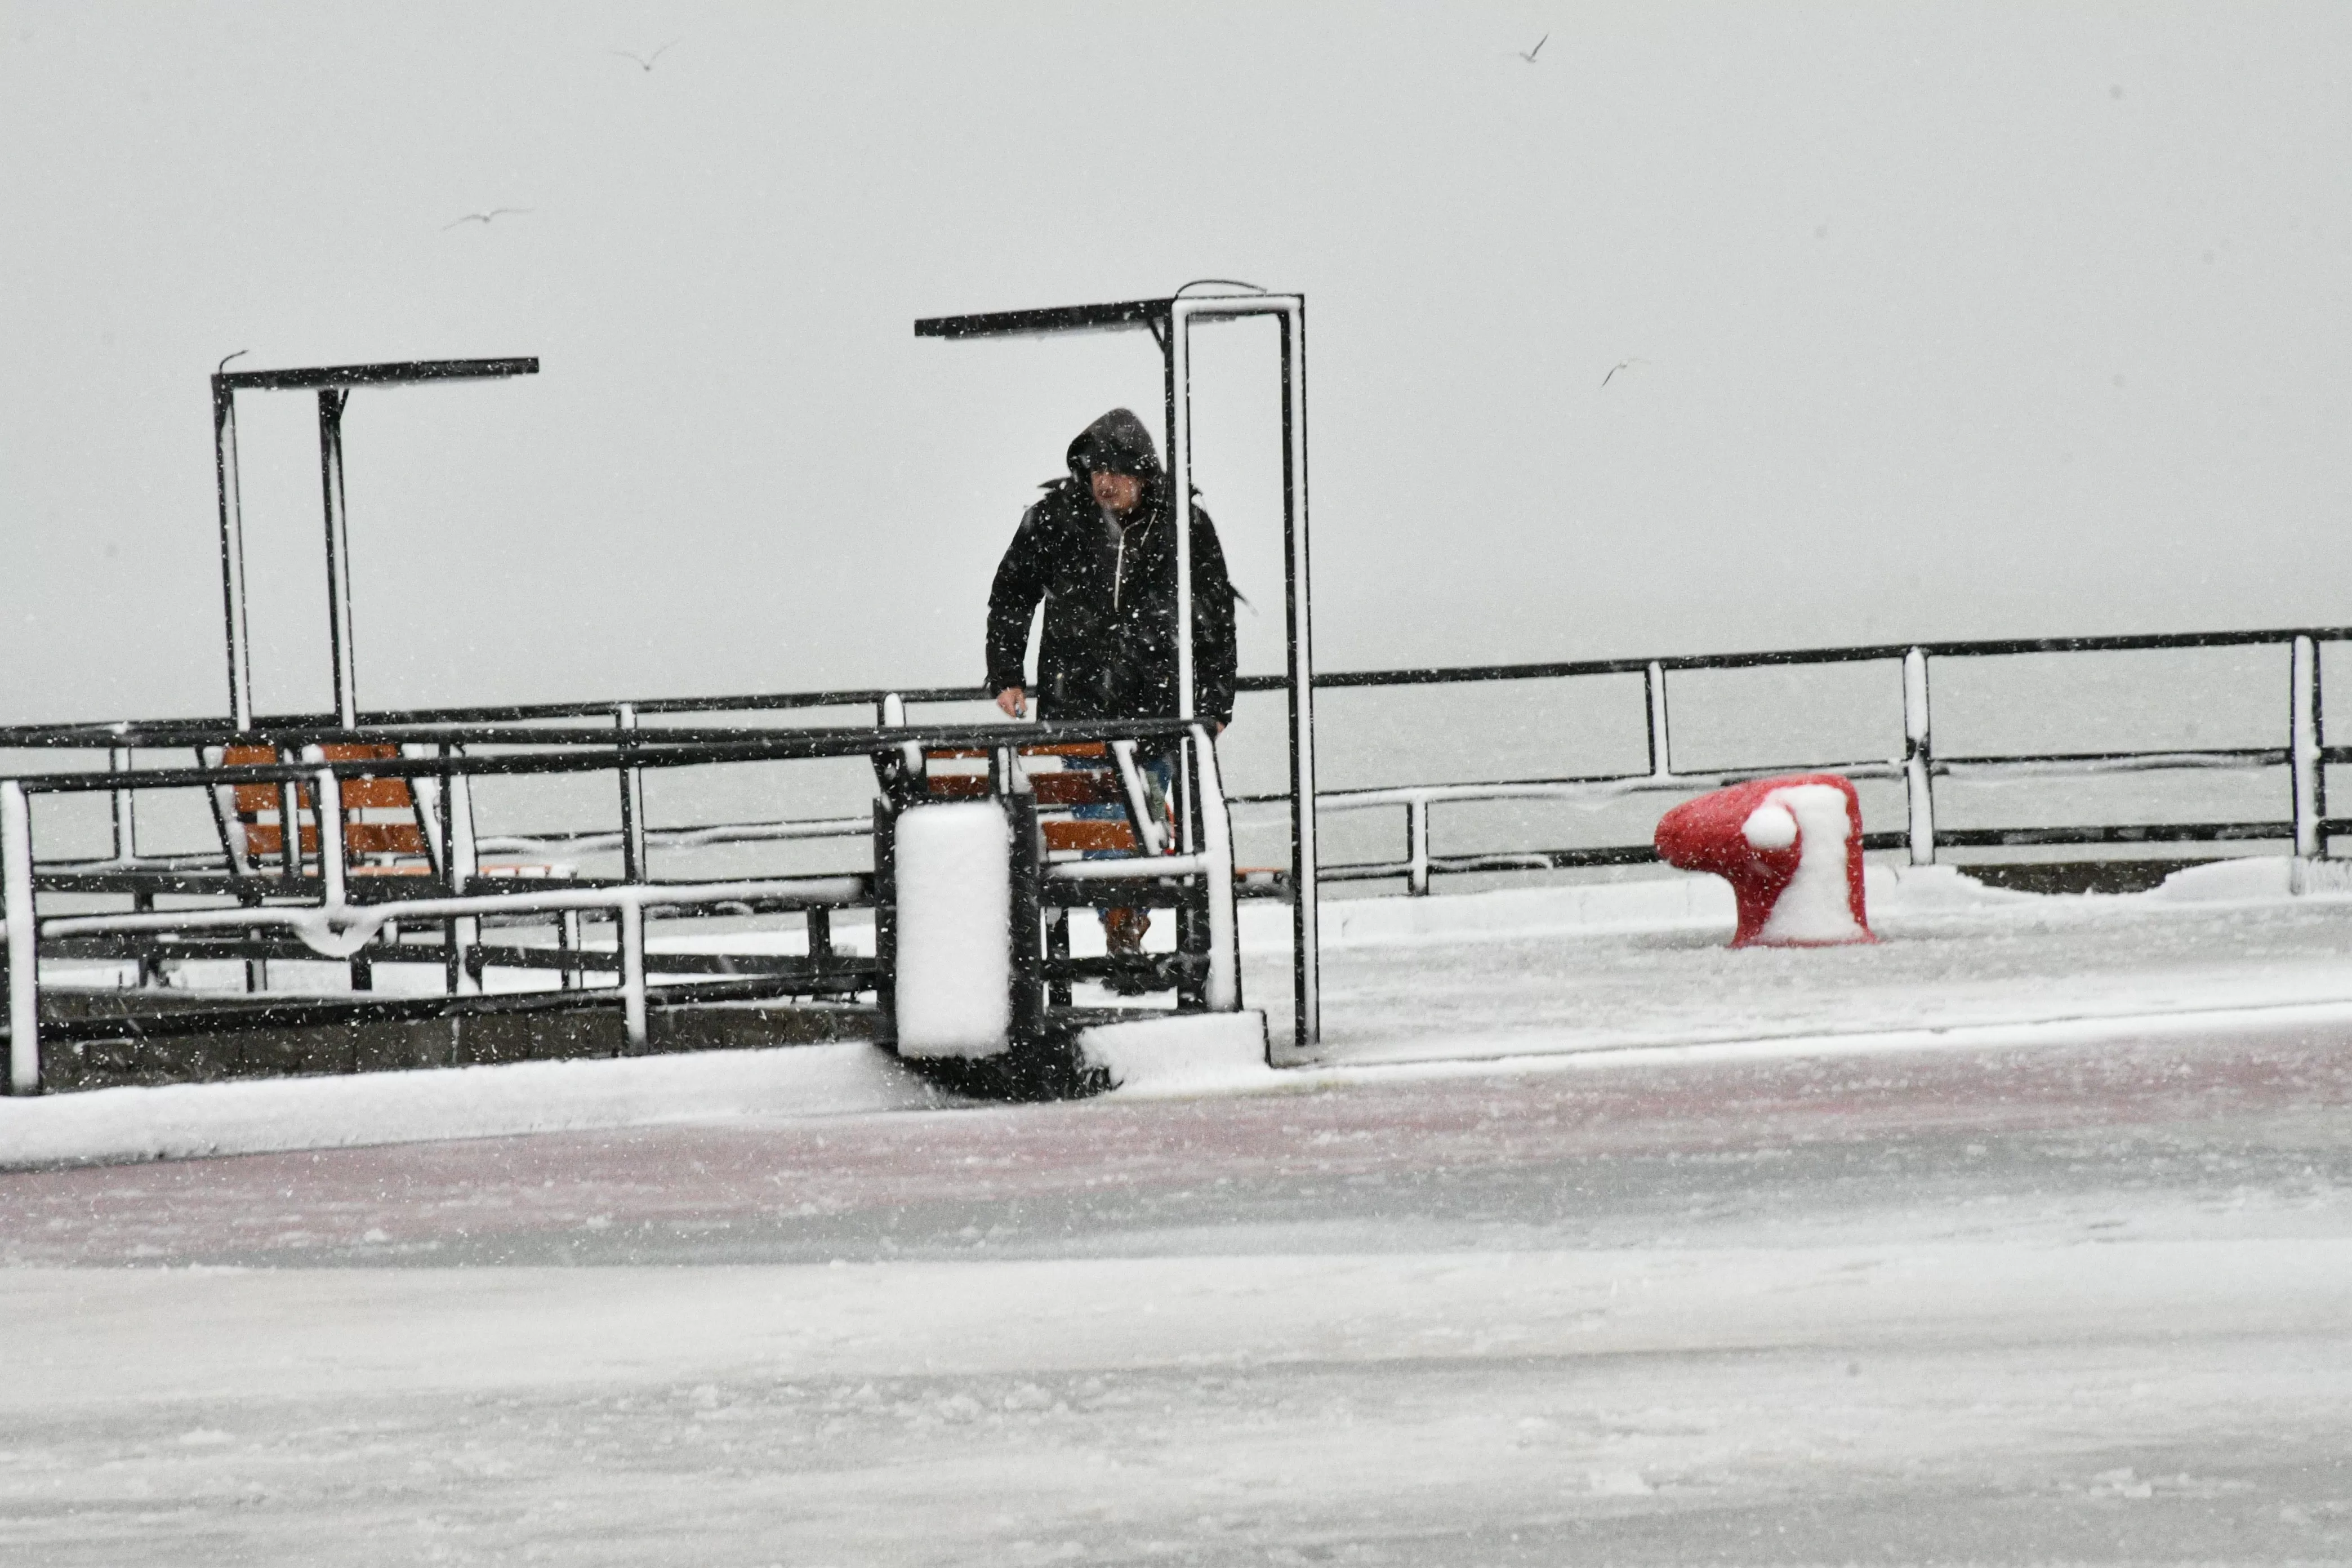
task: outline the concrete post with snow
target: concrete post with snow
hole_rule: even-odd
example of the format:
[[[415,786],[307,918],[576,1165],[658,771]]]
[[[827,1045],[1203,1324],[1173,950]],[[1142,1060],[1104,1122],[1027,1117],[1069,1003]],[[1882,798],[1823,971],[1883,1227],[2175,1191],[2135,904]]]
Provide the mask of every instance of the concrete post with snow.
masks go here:
[[[1679,805],[1662,816],[1654,839],[1662,859],[1680,868],[1718,874],[1731,884],[1738,910],[1734,945],[1815,946],[1873,942],[1864,908],[1862,822],[1857,795],[1850,781],[1834,773],[1817,773],[1762,779],[1718,790]]]

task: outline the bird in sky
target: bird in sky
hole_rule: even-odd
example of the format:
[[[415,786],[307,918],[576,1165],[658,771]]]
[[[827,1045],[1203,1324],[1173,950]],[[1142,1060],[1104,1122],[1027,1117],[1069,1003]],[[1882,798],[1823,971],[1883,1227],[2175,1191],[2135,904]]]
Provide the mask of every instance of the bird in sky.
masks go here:
[[[1537,58],[1549,37],[1548,32],[1531,49],[1524,51],[1517,51],[1518,57],[1530,65],[1536,63]]]
[[[1643,362],[1638,358],[1632,358],[1625,361],[1620,362],[1611,369],[1601,384],[1602,388],[1606,387],[1616,374]]]
[[[478,222],[487,226],[501,216],[528,214],[533,209],[499,207],[484,211],[466,214],[444,226],[445,232],[468,222]]]
[[[674,39],[654,51],[650,57],[640,56],[632,51],[616,49],[608,52],[627,58],[637,64],[645,72],[650,72],[662,55],[682,39]]]

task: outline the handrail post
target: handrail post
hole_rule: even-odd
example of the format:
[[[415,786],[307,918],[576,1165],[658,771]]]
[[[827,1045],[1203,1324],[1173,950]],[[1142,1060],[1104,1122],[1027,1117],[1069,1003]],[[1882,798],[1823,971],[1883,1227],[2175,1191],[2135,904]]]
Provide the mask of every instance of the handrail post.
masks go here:
[[[2326,858],[2326,837],[2322,827],[2326,808],[2321,676],[2316,642],[2308,635],[2298,635],[2293,639],[2291,663],[2291,747],[2294,855],[2301,861]]]
[[[1653,660],[1644,669],[1644,690],[1647,713],[1647,738],[1650,776],[1662,779],[1671,776],[1670,743],[1667,700],[1664,674],[1661,662]]]
[[[1411,896],[1425,897],[1430,889],[1429,839],[1429,802],[1425,796],[1416,795],[1407,803],[1408,891]]]
[[[1935,863],[1935,834],[1932,784],[1932,745],[1930,726],[1927,658],[1924,648],[1914,647],[1905,653],[1903,669],[1904,716],[1906,737],[1904,761],[1910,858],[1914,866],[1927,866]]]
[[[13,780],[0,781],[0,911],[6,922],[7,990],[10,1043],[6,1088],[10,1094],[39,1093],[41,1083],[38,998],[38,936],[33,878],[33,855],[28,802],[20,784]]]
[[[453,896],[462,898],[470,891],[470,882],[478,875],[478,858],[468,773],[454,767],[448,775],[446,806],[450,836],[449,879]],[[480,923],[478,916],[460,916],[450,921],[450,994],[466,996],[479,994],[481,986],[468,960],[479,940]],[[463,756],[460,748],[451,747],[452,762]]]
[[[632,889],[614,910],[622,963],[621,984],[623,994],[626,1055],[641,1054],[646,1050],[648,1039],[645,952],[644,908]]]
[[[136,858],[135,795],[129,788],[118,788],[110,792],[110,812],[113,859],[119,863],[129,863]],[[133,755],[128,748],[109,748],[109,771],[119,774],[131,772]]]
[[[628,898],[615,909],[616,935],[622,961],[621,977],[627,1054],[638,1054],[646,1049],[648,1039],[646,991],[644,909],[634,898]],[[647,867],[642,770],[625,764],[620,772],[625,881],[633,888],[646,881]],[[635,704],[624,702],[615,706],[615,725],[621,732],[620,749],[625,759],[639,724]]]
[[[642,771],[624,764],[620,779],[625,881],[634,884],[644,880],[646,874],[645,825]],[[639,720],[634,703],[617,704],[614,721],[621,733],[619,747],[625,757],[629,753]]]

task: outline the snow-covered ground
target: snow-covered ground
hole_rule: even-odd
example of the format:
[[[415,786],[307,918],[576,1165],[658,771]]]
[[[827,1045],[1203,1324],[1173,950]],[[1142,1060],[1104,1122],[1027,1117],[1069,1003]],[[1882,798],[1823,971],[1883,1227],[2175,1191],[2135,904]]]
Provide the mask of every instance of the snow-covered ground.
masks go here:
[[[1883,945],[1825,953],[1720,952],[1703,891],[1508,895],[1343,909],[1326,963],[1333,1040],[1324,1067],[1191,1097],[797,1116],[772,1093],[656,1125],[0,1175],[0,1559],[52,1563],[551,1562],[594,1563],[2324,1562],[2352,1560],[2352,906],[2245,885],[2119,900],[2014,900],[1926,879],[1872,897]]]

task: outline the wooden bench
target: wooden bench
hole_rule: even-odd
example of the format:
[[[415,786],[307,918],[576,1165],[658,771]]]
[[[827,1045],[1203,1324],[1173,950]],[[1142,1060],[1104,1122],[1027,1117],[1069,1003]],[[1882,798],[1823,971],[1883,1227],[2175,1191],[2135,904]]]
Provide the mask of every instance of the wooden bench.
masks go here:
[[[408,779],[362,775],[339,782],[347,869],[357,875],[431,875],[436,848],[431,823]],[[283,859],[287,849],[286,786],[265,782],[218,786],[215,805],[232,866],[241,875],[255,875],[258,866]],[[320,852],[320,832],[311,784],[292,784],[296,860],[316,861]],[[284,760],[272,746],[248,744],[226,746],[205,759],[212,765],[268,765]],[[333,744],[320,748],[328,762],[394,760],[403,754],[395,744]]]
[[[1039,811],[1041,835],[1048,856],[1144,852],[1135,810],[1116,757],[1105,742],[1073,742],[1019,748],[1016,761]],[[992,794],[990,752],[982,750],[941,750],[925,752],[924,795],[934,801],[979,799]],[[1173,837],[1163,801],[1157,836],[1163,845]],[[1118,808],[1118,816],[1075,814],[1081,808]]]

